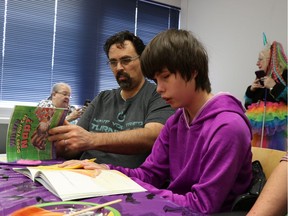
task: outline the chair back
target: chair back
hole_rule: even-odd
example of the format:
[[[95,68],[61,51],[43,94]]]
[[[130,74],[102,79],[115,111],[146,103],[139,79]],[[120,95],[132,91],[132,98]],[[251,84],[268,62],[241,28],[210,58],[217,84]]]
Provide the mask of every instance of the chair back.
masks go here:
[[[286,153],[287,152],[283,151],[272,149],[256,147],[252,147],[252,152],[253,156],[252,157],[252,161],[259,160],[263,168],[263,170],[267,179],[269,178],[274,169],[279,163],[281,159]]]
[[[265,184],[267,179],[269,178],[275,167],[279,164],[281,159],[286,153],[285,151],[276,150],[272,149],[256,147],[252,147],[252,153],[253,179],[250,187],[247,193],[238,196],[233,203],[231,211],[236,212],[240,211],[247,212],[249,211],[256,201],[261,191]]]

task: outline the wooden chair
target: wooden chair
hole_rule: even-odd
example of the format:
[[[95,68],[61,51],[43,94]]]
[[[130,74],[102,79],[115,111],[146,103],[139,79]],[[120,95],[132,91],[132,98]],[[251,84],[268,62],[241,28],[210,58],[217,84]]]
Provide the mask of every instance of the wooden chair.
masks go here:
[[[253,179],[254,179],[250,187],[248,192],[237,197],[233,204],[232,209],[233,212],[237,211],[244,212],[248,212],[256,201],[262,188],[266,181],[265,178],[268,179],[273,171],[280,162],[281,158],[287,153],[284,151],[276,150],[272,149],[256,147],[252,147],[252,162],[258,160],[260,163],[262,168],[265,175],[260,175],[264,177],[262,178],[258,178],[253,171]],[[255,166],[259,167],[259,164]],[[257,193],[253,192],[257,191]]]
[[[272,149],[256,147],[252,147],[252,152],[253,156],[252,157],[252,161],[259,160],[261,164],[266,177],[268,179],[276,166],[278,165],[281,159],[286,153],[287,152],[283,151]]]

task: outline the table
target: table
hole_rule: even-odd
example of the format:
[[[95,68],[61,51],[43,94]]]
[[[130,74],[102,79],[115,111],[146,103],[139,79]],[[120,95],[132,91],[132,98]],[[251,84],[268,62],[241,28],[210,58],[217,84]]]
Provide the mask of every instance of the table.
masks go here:
[[[0,216],[7,216],[14,211],[27,206],[49,202],[59,202],[61,200],[50,192],[43,186],[37,182],[34,182],[27,177],[19,173],[14,172],[12,168],[24,166],[19,164],[3,162],[0,159]],[[175,216],[179,215],[186,216],[205,216],[202,214],[193,212],[186,208],[181,207],[170,201],[148,192],[138,192],[140,193],[114,195],[77,200],[79,201],[86,202],[99,203],[99,204],[118,199],[122,199],[122,202],[113,205],[112,207],[118,210],[122,216]],[[243,216],[247,214],[244,212],[227,212],[225,213],[221,213],[210,215],[211,216]],[[49,165],[57,163],[61,163],[61,161],[42,161],[40,165]]]
[[[31,180],[23,175],[13,171],[12,168],[22,166],[15,163],[8,163],[0,162],[0,216],[7,216],[16,210],[28,206],[48,202],[59,202],[61,200],[50,192],[40,184]],[[97,197],[86,199],[80,199],[84,202],[102,203],[121,198],[122,202],[110,206],[116,209],[124,216],[139,216],[137,215],[146,216],[154,216],[163,215],[167,216],[186,215],[199,216],[199,214],[191,212],[189,209],[183,208],[165,199],[148,192],[142,192],[138,193]],[[51,164],[51,162],[43,162],[41,165]]]

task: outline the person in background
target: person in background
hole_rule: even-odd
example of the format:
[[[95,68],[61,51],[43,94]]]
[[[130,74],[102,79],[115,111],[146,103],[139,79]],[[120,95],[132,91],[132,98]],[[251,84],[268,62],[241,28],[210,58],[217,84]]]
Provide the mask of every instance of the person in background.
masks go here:
[[[264,187],[255,203],[251,209],[246,216],[283,216],[287,214],[287,168],[288,152],[282,159],[280,163],[273,171],[271,175],[268,179]]]
[[[75,106],[71,105],[69,105],[69,108],[66,119],[70,124],[77,124],[77,123],[79,119],[82,115],[86,108],[86,107],[83,106],[82,108],[76,108]]]
[[[100,92],[92,101],[78,123],[78,126],[73,125],[61,126],[49,131],[51,135],[49,138],[52,141],[58,141],[57,148],[57,154],[61,157],[68,159],[74,158],[79,159],[97,158],[98,163],[109,163],[129,167],[138,167],[150,153],[154,142],[167,119],[175,111],[160,96],[156,91],[156,85],[146,79],[142,73],[139,59],[145,47],[143,41],[132,33],[128,31],[122,31],[108,38],[104,46],[105,52],[108,58],[108,64],[114,75],[119,85],[117,89],[108,90]]]
[[[264,77],[255,79],[252,84],[247,89],[245,93],[245,100],[246,114],[251,123],[253,131],[253,136],[252,145],[258,147],[262,147],[287,151],[287,73],[287,57],[280,42],[273,41],[272,45],[267,44],[263,50],[259,54],[259,58],[257,62],[258,69],[264,71]]]
[[[75,108],[74,106],[70,106],[69,101],[70,103],[71,92],[71,88],[68,84],[63,82],[59,82],[59,83],[54,84],[51,91],[51,95],[45,100],[40,101],[38,105],[36,106],[45,107],[50,107],[65,108],[69,109],[66,118],[67,121],[71,123],[79,118],[80,118],[83,113],[83,109],[79,108]]]
[[[80,164],[86,169],[116,169],[126,174],[153,194],[157,194],[181,206],[190,208],[194,212],[209,214],[230,210],[233,203],[237,196],[247,191],[252,178],[252,165],[251,140],[252,136],[249,121],[245,115],[244,108],[239,100],[227,93],[212,94],[208,71],[208,55],[201,42],[196,39],[190,31],[171,29],[160,33],[148,44],[141,56],[141,67],[144,75],[157,82],[157,90],[163,99],[177,111],[169,118],[153,146],[152,152],[139,168],[131,169],[118,166],[89,162],[85,160],[72,160],[64,162],[60,167],[69,166],[75,164]],[[166,189],[160,189],[165,179],[170,179],[170,183]]]

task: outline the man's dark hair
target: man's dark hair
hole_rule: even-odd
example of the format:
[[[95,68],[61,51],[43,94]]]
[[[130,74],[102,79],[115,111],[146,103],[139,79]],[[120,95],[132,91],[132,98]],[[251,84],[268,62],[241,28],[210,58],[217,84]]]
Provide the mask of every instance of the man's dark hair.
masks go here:
[[[107,57],[109,58],[108,54],[109,52],[110,47],[114,44],[118,44],[122,46],[124,45],[124,41],[131,41],[134,46],[136,51],[140,57],[145,47],[144,43],[143,42],[139,37],[128,31],[121,31],[112,36],[107,39],[105,44],[104,45],[104,50],[106,54]]]
[[[154,79],[155,73],[160,73],[166,67],[170,72],[175,74],[178,72],[184,80],[188,81],[192,79],[193,76],[196,72],[196,90],[199,89],[206,90],[209,94],[211,91],[211,86],[208,74],[208,56],[206,51],[201,42],[196,39],[191,32],[184,30],[170,29],[159,33],[159,34],[154,37],[146,47],[144,51],[141,56],[141,65],[142,71],[145,76],[150,79]]]

